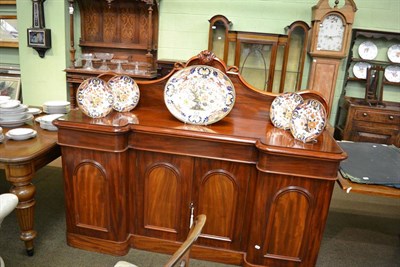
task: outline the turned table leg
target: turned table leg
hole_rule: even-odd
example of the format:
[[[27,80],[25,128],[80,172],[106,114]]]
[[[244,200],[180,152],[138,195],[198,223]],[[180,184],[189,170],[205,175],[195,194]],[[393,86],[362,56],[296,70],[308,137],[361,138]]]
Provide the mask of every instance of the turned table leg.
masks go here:
[[[34,174],[34,165],[30,162],[26,162],[28,163],[14,164],[16,165],[10,164],[6,166],[6,178],[12,185],[10,192],[18,196],[19,202],[16,208],[16,212],[19,225],[21,232],[20,239],[24,241],[28,256],[32,256],[34,252],[33,240],[34,240],[37,234],[33,228],[34,222],[34,210],[35,202],[34,197],[36,189],[34,185],[31,182],[33,178]]]

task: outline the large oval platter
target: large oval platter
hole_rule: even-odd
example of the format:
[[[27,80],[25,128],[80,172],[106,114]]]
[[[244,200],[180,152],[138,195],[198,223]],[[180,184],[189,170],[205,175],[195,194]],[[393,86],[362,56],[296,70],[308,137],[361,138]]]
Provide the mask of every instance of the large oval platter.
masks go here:
[[[171,76],[166,85],[164,91],[164,98],[166,106],[174,117],[183,122],[196,125],[207,125],[215,123],[225,117],[233,108],[235,101],[235,91],[234,86],[229,78],[221,71],[213,67],[202,65],[196,65],[182,69]]]
[[[90,117],[95,118],[99,118],[107,116],[112,110],[113,104],[113,95],[111,90],[105,82],[99,78],[93,77],[95,78],[90,78],[81,83],[81,84],[77,90],[77,94],[76,95],[78,106],[84,114]]]
[[[135,108],[139,101],[140,95],[139,88],[135,81],[131,77],[123,75],[118,75],[110,79],[107,83],[111,90],[114,96],[113,109],[119,112],[127,112]]]

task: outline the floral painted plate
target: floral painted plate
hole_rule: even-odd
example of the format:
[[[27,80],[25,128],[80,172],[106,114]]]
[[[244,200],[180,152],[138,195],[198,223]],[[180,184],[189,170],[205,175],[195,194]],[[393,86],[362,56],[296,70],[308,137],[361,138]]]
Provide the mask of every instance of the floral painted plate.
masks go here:
[[[357,62],[353,67],[353,73],[356,78],[361,79],[366,79],[367,77],[367,72],[369,67],[370,69],[371,65],[371,64],[364,62]]]
[[[113,95],[111,90],[105,82],[99,78],[90,78],[81,83],[81,84],[77,90],[77,95],[76,95],[78,106],[84,114],[90,117],[95,118],[99,118],[104,117],[109,114],[112,110],[113,104]]]
[[[371,60],[375,59],[378,53],[378,49],[376,45],[372,42],[370,41],[366,41],[362,43],[361,43],[358,49],[359,56],[363,59],[370,60]]]
[[[390,61],[394,63],[400,63],[400,44],[395,44],[388,48],[387,55]]]
[[[136,83],[132,78],[128,76],[120,75],[121,76],[116,76],[110,79],[107,83],[111,90],[114,96],[113,109],[119,112],[127,112],[135,108],[139,101],[140,95],[139,87]]]
[[[306,99],[303,103],[299,105],[294,109],[292,113],[292,117],[290,125],[290,130],[294,138],[301,141],[305,143],[315,141],[318,136],[322,133],[325,127],[326,123],[326,112],[324,107],[320,101],[312,99]]]
[[[387,81],[388,80],[390,82],[400,83],[400,66],[394,65],[389,65],[391,66],[387,66],[385,69],[384,75]]]
[[[273,125],[278,128],[286,130],[290,129],[290,121],[292,116],[292,112],[295,108],[299,104],[303,103],[303,98],[299,94],[295,93],[284,93],[277,96],[273,101],[270,108],[270,118]]]
[[[233,108],[235,101],[235,90],[233,84],[226,74],[215,68],[203,65],[195,65],[183,69],[172,75],[166,84],[164,91],[164,98],[166,106],[173,116],[179,120],[186,123],[198,125],[208,125],[217,122],[226,116]]]

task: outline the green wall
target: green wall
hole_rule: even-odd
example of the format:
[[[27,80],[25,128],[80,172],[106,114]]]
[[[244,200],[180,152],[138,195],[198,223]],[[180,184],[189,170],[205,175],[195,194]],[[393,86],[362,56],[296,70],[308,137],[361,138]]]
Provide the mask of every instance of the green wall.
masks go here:
[[[234,23],[231,30],[274,33],[284,33],[284,27],[297,20],[302,20],[311,24],[311,7],[316,4],[318,0],[212,0],[160,0],[160,22],[158,59],[167,59],[186,60],[208,47],[208,19],[217,14],[223,14]],[[67,57],[69,46],[67,35],[68,27],[68,9],[66,0],[48,0],[44,2],[46,27],[52,29],[52,48],[46,54],[44,59],[40,58],[34,50],[26,46],[26,29],[31,26],[32,0],[17,0],[17,13],[19,21],[20,39],[20,45],[18,59],[21,66],[24,102],[33,105],[40,105],[46,100],[67,99],[66,81],[64,70],[69,63]],[[358,8],[355,21],[354,28],[360,28],[400,32],[400,0],[355,0]],[[332,115],[336,113],[336,104],[342,90],[345,62],[340,67]],[[400,101],[400,88],[395,88],[385,98],[389,100]],[[305,68],[305,81],[308,76],[308,68]],[[10,53],[7,60],[11,60],[14,56]],[[6,58],[1,55],[0,64]],[[76,46],[79,39],[76,37]],[[356,88],[354,93],[359,93]],[[333,116],[331,123],[335,120]]]
[[[64,70],[66,66],[66,47],[65,28],[66,0],[49,0],[44,2],[45,20],[45,27],[51,29],[52,48],[48,50],[44,58],[40,58],[37,51],[27,46],[27,38],[26,29],[32,27],[32,0],[17,0],[17,11],[19,34],[19,59],[21,71],[21,82],[22,86],[23,102],[30,105],[42,105],[44,101],[53,100],[62,100],[67,98],[66,81]]]

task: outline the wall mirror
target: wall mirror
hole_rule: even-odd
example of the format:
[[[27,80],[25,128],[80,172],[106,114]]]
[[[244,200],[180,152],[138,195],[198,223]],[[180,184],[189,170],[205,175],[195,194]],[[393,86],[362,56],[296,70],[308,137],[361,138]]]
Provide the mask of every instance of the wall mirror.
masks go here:
[[[18,36],[17,17],[14,15],[0,15],[0,47],[13,47],[17,48],[18,46]]]

